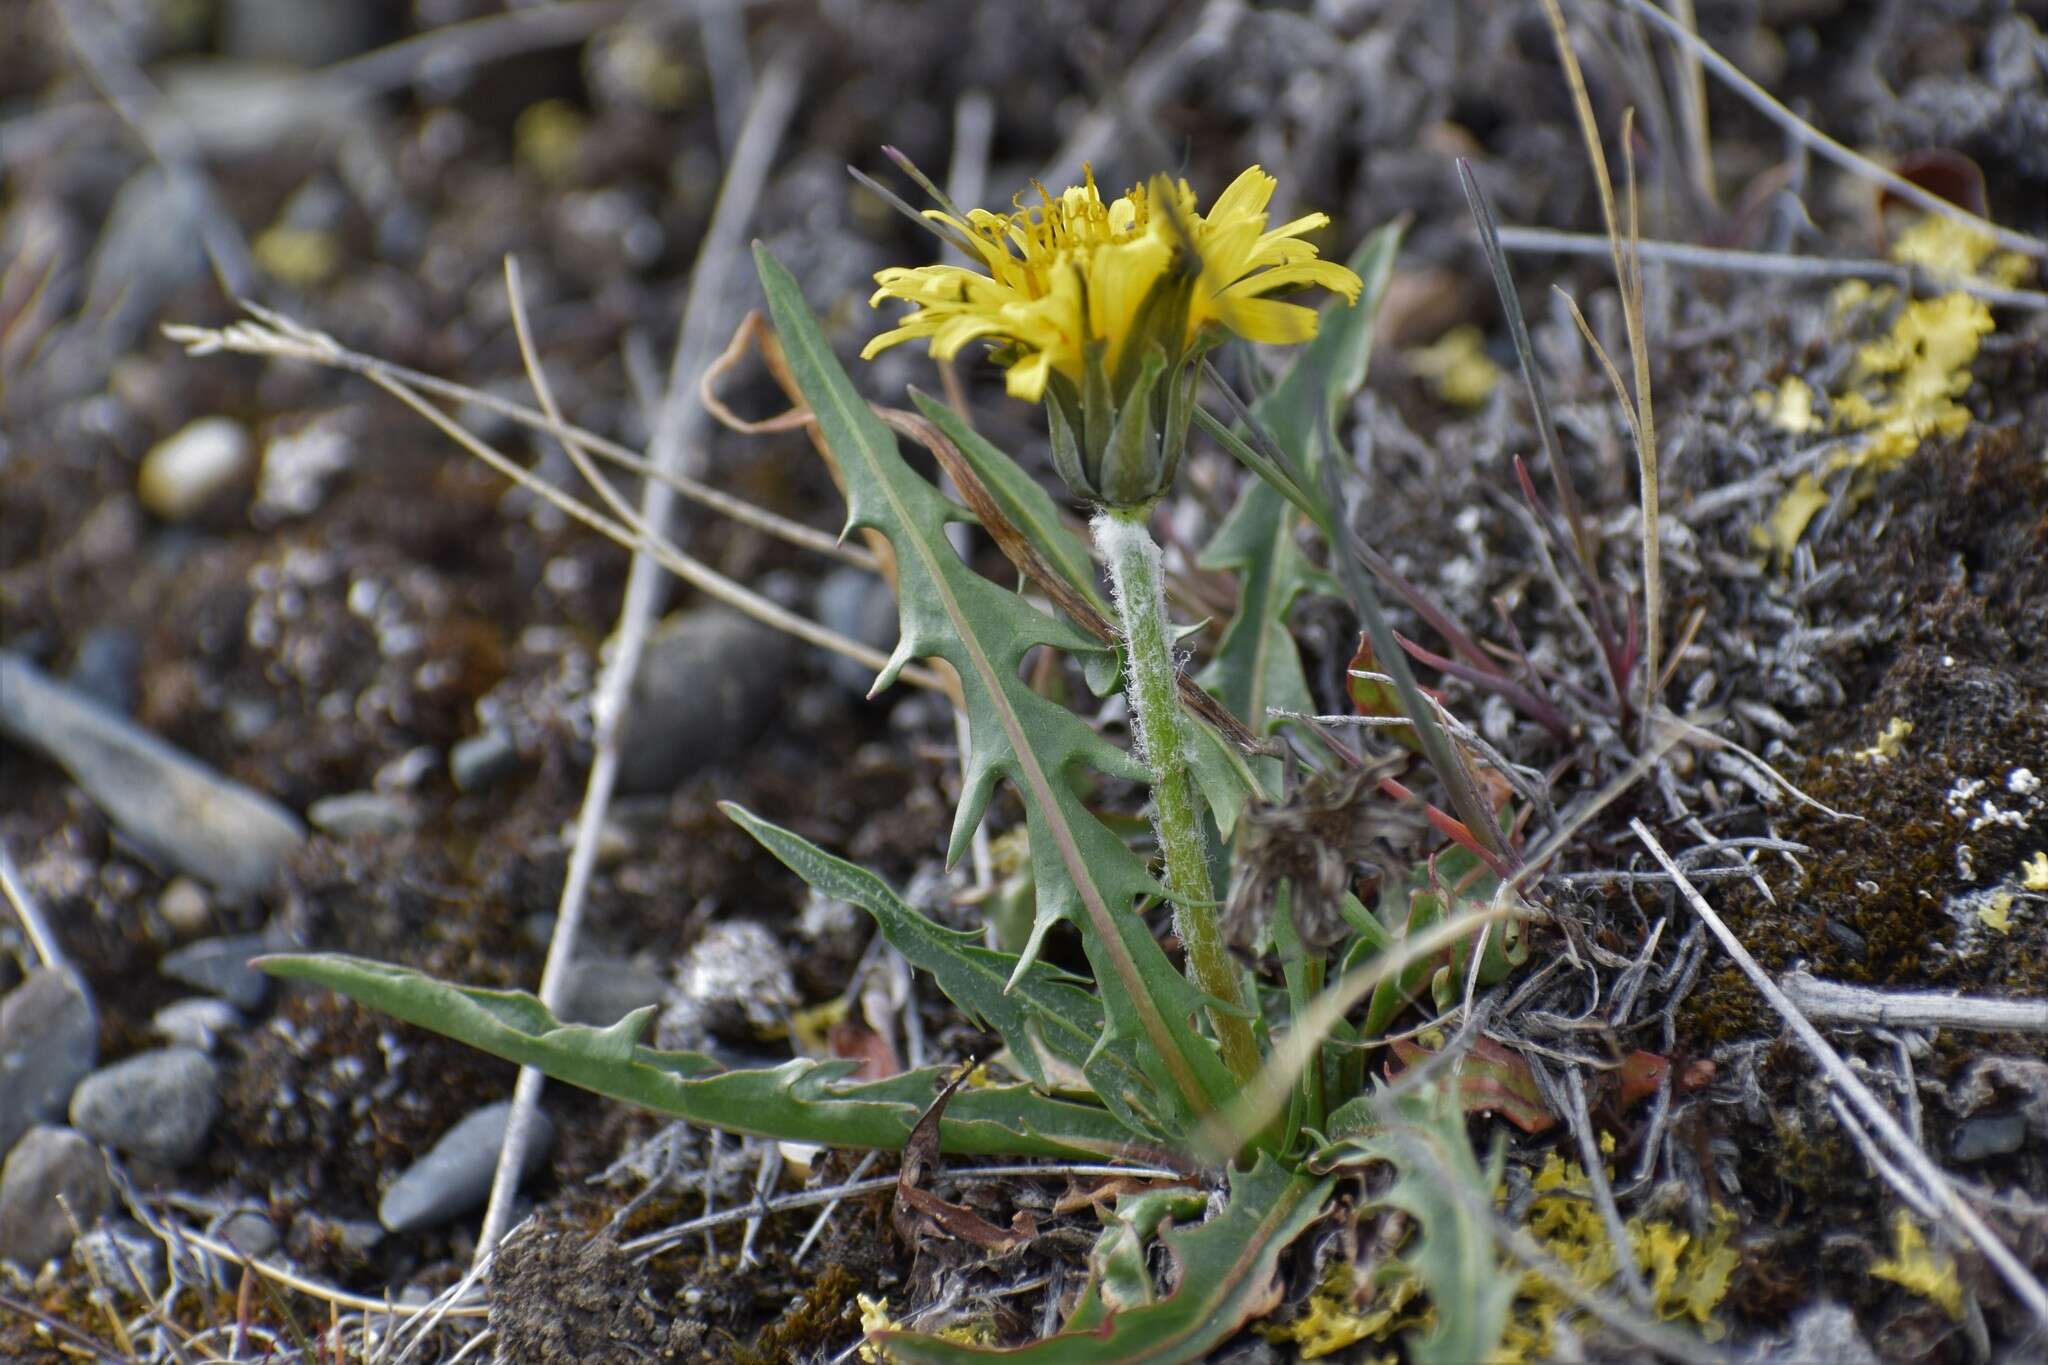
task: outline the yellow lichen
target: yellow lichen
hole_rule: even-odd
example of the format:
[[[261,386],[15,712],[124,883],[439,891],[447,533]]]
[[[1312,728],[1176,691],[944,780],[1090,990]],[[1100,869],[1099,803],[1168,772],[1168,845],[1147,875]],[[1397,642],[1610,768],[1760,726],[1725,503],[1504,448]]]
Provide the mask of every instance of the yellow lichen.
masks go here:
[[[568,100],[556,98],[540,101],[524,109],[514,121],[513,132],[515,156],[519,163],[545,180],[556,182],[567,180],[581,160],[583,141],[589,125],[589,119]]]
[[[862,1332],[866,1335],[896,1330],[900,1327],[889,1315],[887,1298],[873,1299],[863,1294],[856,1294],[856,1305],[860,1312]],[[884,1359],[878,1347],[864,1343],[859,1348],[858,1357],[871,1365]]]
[[[2025,890],[2032,892],[2048,892],[2048,850],[2037,853],[2022,866],[2022,885]]]
[[[1298,1316],[1285,1323],[1263,1323],[1255,1329],[1269,1341],[1295,1343],[1301,1360],[1319,1359],[1367,1340],[1385,1343],[1397,1334],[1426,1324],[1428,1308],[1416,1302],[1423,1291],[1418,1275],[1396,1262],[1382,1273],[1391,1275],[1390,1282],[1377,1286],[1351,1262],[1334,1262]],[[1394,1361],[1398,1357],[1390,1352],[1384,1359]]]
[[[1905,304],[1886,335],[1860,348],[1856,363],[1863,385],[1835,397],[1837,425],[1863,433],[1863,440],[1830,461],[1830,468],[1890,470],[1912,455],[1927,435],[1957,436],[1967,427],[1971,413],[1955,401],[1971,384],[1968,366],[1975,358],[1982,337],[1994,329],[1989,307],[1969,294],[1955,293]]]
[[[1485,351],[1483,333],[1475,326],[1464,324],[1451,328],[1430,345],[1409,351],[1406,358],[1411,372],[1428,381],[1442,400],[1457,407],[1474,408],[1484,405],[1499,383],[1502,375],[1501,367]]]
[[[1767,389],[1758,390],[1751,398],[1759,414],[1780,429],[1797,434],[1820,431],[1825,423],[1816,415],[1813,389],[1799,376],[1791,375],[1783,379],[1775,392]]]
[[[1752,539],[1784,563],[1827,496],[1824,485],[1829,475],[1853,470],[1848,496],[1852,504],[1868,494],[1876,476],[1904,464],[1929,436],[1954,438],[1968,427],[1972,414],[1958,401],[1973,382],[1969,368],[1994,324],[1988,304],[1968,293],[1959,291],[1900,305],[1885,333],[1859,348],[1850,384],[1830,397],[1831,427],[1848,438],[1815,471],[1802,473]],[[1893,257],[1943,275],[2002,283],[2016,279],[2014,264],[1992,254],[1993,241],[1986,235],[1937,215],[1902,234]],[[1830,295],[1831,314],[1844,323],[1890,306],[1894,291],[1848,280]],[[1802,433],[1814,429],[1810,390],[1803,409],[1788,377],[1776,398],[1756,397],[1759,414],[1786,429]]]
[[[1954,1320],[1962,1318],[1962,1288],[1951,1256],[1933,1251],[1907,1211],[1901,1210],[1896,1215],[1893,1228],[1894,1254],[1875,1263],[1870,1271],[1873,1277],[1889,1281],[1940,1306]]]
[[[1884,765],[1901,752],[1904,739],[1913,732],[1914,724],[1899,717],[1892,717],[1873,745],[1855,752],[1854,757],[1863,762],[1879,765]]]
[[[1936,275],[2009,287],[2024,283],[2032,267],[2027,258],[2017,252],[1999,251],[1995,240],[1989,233],[1945,215],[1931,213],[1900,235],[1890,255],[1898,263],[1918,266]]]
[[[1740,1256],[1731,1244],[1738,1220],[1732,1210],[1716,1205],[1707,1229],[1699,1235],[1662,1220],[1631,1218],[1625,1224],[1631,1254],[1649,1289],[1657,1316],[1666,1321],[1691,1320],[1706,1340],[1718,1340],[1726,1329],[1712,1314],[1726,1293]],[[1527,1229],[1550,1255],[1570,1270],[1578,1286],[1597,1290],[1616,1276],[1618,1265],[1604,1219],[1586,1196],[1591,1188],[1582,1168],[1552,1152],[1532,1182],[1537,1194],[1527,1218]],[[1515,1309],[1492,1365],[1513,1365],[1550,1358],[1555,1353],[1557,1328],[1570,1320],[1578,1310],[1561,1289],[1533,1271],[1521,1280]]]
[[[272,278],[290,286],[302,288],[320,283],[330,277],[340,264],[341,247],[334,234],[325,230],[278,225],[265,230],[251,244],[252,253],[258,265]]]
[[[1976,918],[1988,928],[2001,934],[2009,933],[2011,926],[2009,912],[2014,900],[2013,893],[2001,891],[1993,894],[1987,903],[1978,909]]]
[[[1810,521],[1829,500],[1829,494],[1811,474],[1801,474],[1791,489],[1783,495],[1764,526],[1752,527],[1752,539],[1759,547],[1772,550],[1781,562],[1788,560]]]
[[[795,1011],[788,1017],[788,1031],[802,1056],[825,1056],[830,1054],[830,1030],[849,1016],[851,1003],[843,996],[828,1000],[818,1005]]]

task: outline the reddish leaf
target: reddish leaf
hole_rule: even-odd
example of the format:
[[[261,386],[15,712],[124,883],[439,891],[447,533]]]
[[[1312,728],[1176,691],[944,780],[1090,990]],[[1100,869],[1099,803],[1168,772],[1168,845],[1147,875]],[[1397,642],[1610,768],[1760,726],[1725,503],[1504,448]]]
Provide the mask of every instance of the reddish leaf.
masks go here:
[[[1381,672],[1375,652],[1368,636],[1361,632],[1357,650],[1349,666],[1347,677],[1348,690],[1355,707],[1361,716],[1391,718],[1405,715],[1397,692],[1390,684],[1356,676],[1356,672]],[[1411,725],[1383,729],[1382,734],[1420,754],[1422,746],[1419,736]]]
[[[1482,1037],[1474,1042],[1460,1070],[1460,1107],[1466,1113],[1495,1113],[1530,1135],[1538,1134],[1555,1125],[1558,1118],[1544,1107],[1534,1078],[1524,1058],[1492,1040]],[[1389,1046],[1403,1071],[1433,1054],[1411,1039],[1396,1039]],[[1400,1073],[1390,1064],[1388,1070],[1390,1080]]]

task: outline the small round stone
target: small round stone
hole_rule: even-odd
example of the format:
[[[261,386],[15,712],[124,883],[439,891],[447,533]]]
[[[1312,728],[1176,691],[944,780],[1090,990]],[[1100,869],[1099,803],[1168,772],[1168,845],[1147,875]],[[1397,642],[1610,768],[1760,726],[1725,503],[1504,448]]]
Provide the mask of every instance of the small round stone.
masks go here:
[[[173,879],[164,889],[158,900],[158,910],[168,924],[181,935],[194,936],[203,933],[212,926],[212,908],[205,889],[191,877],[180,876]]]
[[[141,1053],[93,1073],[80,1083],[73,1095],[69,1116],[79,1130],[128,1154],[173,1169],[198,1157],[221,1108],[218,1067],[202,1052],[190,1047],[174,1047]]]
[[[65,1213],[65,1203],[81,1226],[89,1226],[113,1205],[114,1190],[99,1149],[82,1134],[69,1128],[38,1124],[15,1144],[0,1172],[0,1256],[32,1269],[65,1252],[73,1241],[72,1221]]]
[[[8,1150],[37,1122],[61,1119],[75,1087],[92,1069],[98,1057],[98,1017],[82,979],[67,971],[45,968],[35,970],[0,1002],[0,1153]]]
[[[251,464],[251,442],[248,432],[239,422],[221,416],[196,420],[152,448],[143,459],[138,478],[138,498],[147,509],[166,521],[178,522],[192,518],[245,476]]]

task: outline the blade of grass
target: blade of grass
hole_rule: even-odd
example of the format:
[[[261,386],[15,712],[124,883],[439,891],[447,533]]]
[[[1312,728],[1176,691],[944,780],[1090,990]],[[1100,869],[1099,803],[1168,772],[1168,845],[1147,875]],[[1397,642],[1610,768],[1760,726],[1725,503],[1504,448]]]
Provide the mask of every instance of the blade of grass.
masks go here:
[[[1644,672],[1641,743],[1647,746],[1656,703],[1655,688],[1660,674],[1661,548],[1658,530],[1658,457],[1650,389],[1649,356],[1643,318],[1643,299],[1639,257],[1626,249],[1612,181],[1591,102],[1559,0],[1542,0],[1565,75],[1598,189],[1633,367],[1635,386],[1632,422],[1639,463],[1644,584]],[[1629,242],[1639,240],[1631,154],[1629,162]],[[1630,121],[1624,118],[1623,145],[1629,142]]]

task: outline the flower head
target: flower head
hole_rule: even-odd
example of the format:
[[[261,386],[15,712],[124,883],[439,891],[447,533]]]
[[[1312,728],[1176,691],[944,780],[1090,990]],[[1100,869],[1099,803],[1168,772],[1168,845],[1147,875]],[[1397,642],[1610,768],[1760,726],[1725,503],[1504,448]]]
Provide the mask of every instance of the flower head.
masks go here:
[[[1104,202],[1091,174],[1055,198],[1041,186],[1037,205],[1013,201],[1013,212],[931,210],[924,215],[972,253],[981,268],[944,265],[882,270],[872,304],[895,298],[918,306],[895,327],[867,343],[864,359],[900,342],[925,337],[934,356],[949,360],[973,340],[991,343],[1013,397],[1047,402],[1056,464],[1073,491],[1090,501],[1126,506],[1156,497],[1172,480],[1185,440],[1196,359],[1230,332],[1256,342],[1299,343],[1316,334],[1316,311],[1266,296],[1276,291],[1318,285],[1356,301],[1362,284],[1352,270],[1325,260],[1300,236],[1328,222],[1320,212],[1268,229],[1267,210],[1276,182],[1255,165],[1239,175],[1203,215],[1187,182],[1160,176],[1112,201]]]
[[[1239,175],[1203,215],[1188,184],[1161,176],[1105,204],[1089,170],[1082,184],[1055,197],[1040,187],[1038,205],[1014,201],[1012,213],[927,211],[926,217],[958,234],[976,253],[983,269],[946,265],[881,270],[872,304],[893,298],[919,305],[897,327],[872,339],[861,353],[866,359],[899,342],[928,337],[933,355],[950,360],[971,340],[1005,342],[997,356],[1008,365],[1007,388],[1013,396],[1036,402],[1055,372],[1077,385],[1084,383],[1087,346],[1099,340],[1113,374],[1146,330],[1175,358],[1219,327],[1252,341],[1291,344],[1313,337],[1318,317],[1312,308],[1263,297],[1278,290],[1319,284],[1356,301],[1361,281],[1342,265],[1317,259],[1317,248],[1299,237],[1328,223],[1327,215],[1315,212],[1268,230],[1266,210],[1277,182],[1256,165]],[[1144,326],[1147,300],[1184,277],[1190,286],[1177,338]]]

